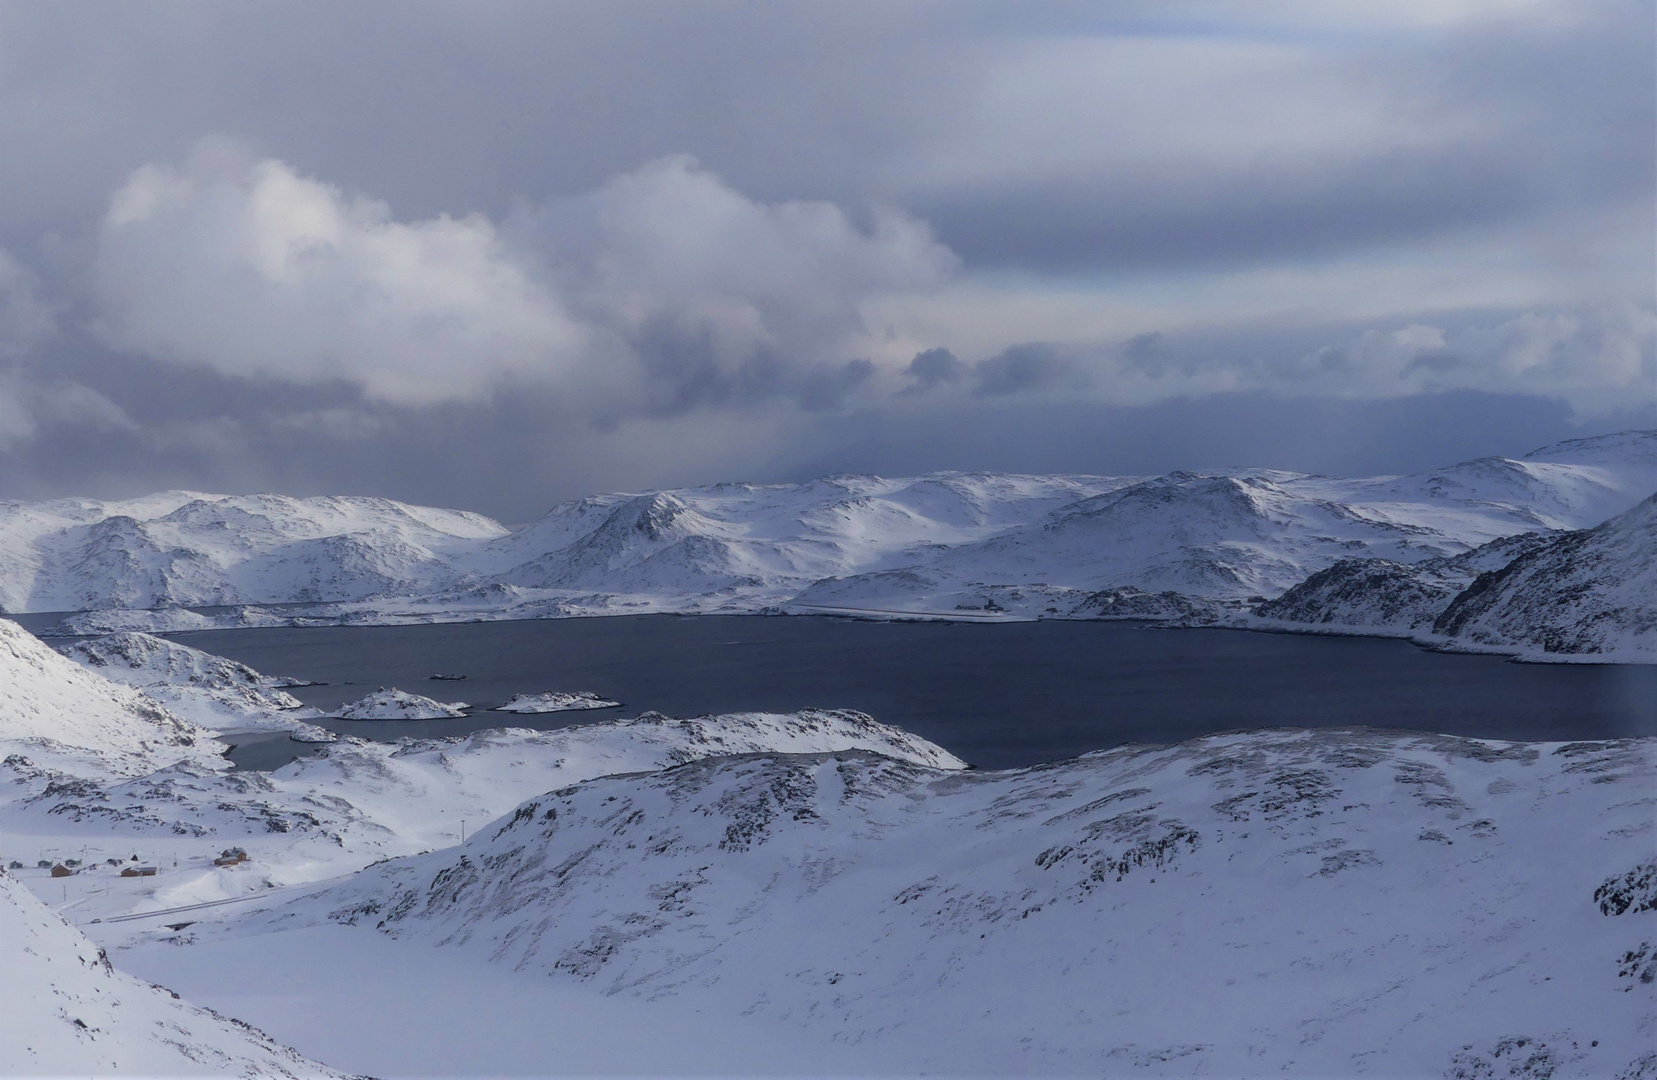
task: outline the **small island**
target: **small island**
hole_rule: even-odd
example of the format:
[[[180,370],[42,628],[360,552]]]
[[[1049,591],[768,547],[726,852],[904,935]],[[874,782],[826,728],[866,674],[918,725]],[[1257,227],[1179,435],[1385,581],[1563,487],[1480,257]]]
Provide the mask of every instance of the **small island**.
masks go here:
[[[562,693],[549,691],[538,694],[517,694],[493,711],[527,714],[620,707],[621,703],[604,699],[591,692]]]
[[[420,720],[458,718],[465,716],[470,704],[463,702],[445,703],[426,697],[401,691],[395,688],[383,688],[341,708],[335,717],[346,720]]]

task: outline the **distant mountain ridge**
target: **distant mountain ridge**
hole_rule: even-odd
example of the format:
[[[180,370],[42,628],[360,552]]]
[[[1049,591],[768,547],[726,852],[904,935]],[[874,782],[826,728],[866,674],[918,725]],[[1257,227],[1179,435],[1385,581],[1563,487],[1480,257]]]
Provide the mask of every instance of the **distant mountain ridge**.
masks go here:
[[[1484,458],[1408,476],[1345,479],[1258,468],[1172,473],[1157,477],[943,473],[913,478],[833,476],[801,484],[734,484],[574,499],[515,532],[481,515],[368,498],[205,495],[178,491],[118,502],[0,503],[0,605],[11,611],[98,609],[63,628],[78,633],[315,621],[368,623],[673,611],[691,613],[818,612],[1003,617],[1096,617],[1107,609],[1135,618],[1150,610],[1234,611],[1275,600],[1341,564],[1361,582],[1385,583],[1370,570],[1385,562],[1421,596],[1402,607],[1385,600],[1351,622],[1395,632],[1423,628],[1486,566],[1457,563],[1495,541],[1592,528],[1657,491],[1657,431],[1636,431],[1569,441],[1516,458]],[[1270,616],[1285,624],[1348,625],[1342,607],[1301,597]],[[201,616],[180,606],[242,605],[232,616]],[[305,612],[272,613],[244,605],[312,604]],[[1105,602],[1140,594],[1164,596],[1154,605]]]
[[[446,583],[454,575],[448,559],[460,548],[508,534],[501,524],[475,513],[414,506],[385,499],[357,497],[296,498],[270,494],[225,496],[175,490],[128,500],[61,499],[38,503],[0,502],[0,608],[12,612],[362,599],[377,592]]]

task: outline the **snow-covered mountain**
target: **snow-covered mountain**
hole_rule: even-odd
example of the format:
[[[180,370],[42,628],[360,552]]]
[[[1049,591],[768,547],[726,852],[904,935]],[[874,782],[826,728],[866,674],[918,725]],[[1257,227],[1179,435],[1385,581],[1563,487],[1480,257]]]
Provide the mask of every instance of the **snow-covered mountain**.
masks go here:
[[[210,732],[173,713],[137,689],[105,678],[65,658],[10,620],[0,619],[0,755],[6,767],[36,772],[60,771],[79,776],[136,776],[180,762],[211,771],[223,767],[222,754],[226,748]]]
[[[72,642],[59,647],[59,651],[72,660],[111,679],[142,689],[146,695],[191,722],[224,734],[257,731],[292,731],[322,742],[332,738],[325,731],[303,722],[321,715],[279,687],[292,684],[292,680],[266,676],[243,664],[149,634],[126,632]]]
[[[970,603],[974,589],[1020,587],[1029,593],[1025,614],[1064,614],[1076,601],[1072,591],[1128,587],[1200,598],[1273,597],[1340,560],[1366,556],[1406,564],[1453,558],[1500,537],[1594,525],[1657,489],[1657,432],[1633,432],[1546,447],[1520,459],[1488,458],[1414,476],[1346,480],[1267,470],[1172,474],[1112,488],[980,541],[953,546],[902,571],[817,584],[795,602],[915,609],[942,599],[941,611]]]
[[[1489,457],[1417,475],[1352,480],[1259,469],[1181,472],[1155,478],[944,474],[908,479],[845,475],[792,485],[726,484],[658,492],[600,495],[564,504],[514,533],[478,516],[376,500],[160,495],[108,505],[77,500],[0,506],[0,602],[22,609],[104,607],[66,620],[57,633],[160,632],[223,626],[363,624],[647,612],[834,612],[961,617],[1219,617],[1307,585],[1272,617],[1280,624],[1415,631],[1434,619],[1453,594],[1513,547],[1511,538],[1590,528],[1657,491],[1657,432],[1630,432],[1558,444],[1515,459]],[[238,605],[206,614],[171,606],[184,603]],[[281,601],[311,605],[279,611],[247,605]],[[1357,595],[1372,587],[1393,590],[1372,604]]]
[[[1344,480],[1267,470],[1179,473],[1157,478],[1031,477],[947,474],[908,480],[840,476],[804,485],[737,485],[582,500],[556,509],[541,522],[490,545],[490,554],[473,560],[472,587],[506,585],[515,592],[483,601],[532,608],[550,591],[578,610],[632,608],[748,611],[769,602],[803,611],[826,608],[950,612],[995,605],[1030,615],[1065,614],[1087,593],[1123,587],[1203,598],[1274,596],[1341,558],[1380,557],[1406,563],[1453,557],[1502,536],[1593,525],[1657,489],[1657,433],[1629,433],[1541,449],[1523,459],[1487,458],[1419,476]],[[985,590],[1025,590],[1012,605]]]
[[[1505,648],[1516,647],[1557,654],[1592,654],[1610,658],[1657,659],[1657,495],[1595,528],[1568,533],[1530,550],[1503,567],[1481,575],[1448,605],[1433,626],[1435,632],[1461,640]]]
[[[443,586],[452,576],[448,555],[506,534],[506,528],[478,514],[414,506],[378,498],[332,497],[301,499],[278,495],[220,496],[189,492],[165,492],[126,501],[63,499],[39,503],[0,502],[0,609],[11,612],[360,599],[383,592],[405,592]]]
[[[1551,533],[1524,533],[1494,540],[1461,555],[1407,564],[1376,558],[1343,559],[1254,609],[1255,616],[1287,626],[1297,624],[1365,632],[1413,635],[1430,632],[1435,621],[1451,603],[1479,574],[1506,566],[1513,559],[1548,543]]]
[[[1439,647],[1483,649],[1516,653],[1531,659],[1587,659],[1647,662],[1657,658],[1657,500],[1655,496],[1592,529],[1521,535],[1494,541],[1462,556],[1407,565],[1376,559],[1343,560],[1235,620],[1244,625],[1367,633],[1398,633]]]
[[[277,1077],[286,1078],[337,1077],[341,1074],[278,1044],[253,1027],[181,1001],[176,994],[113,969],[103,951],[50,910],[6,872],[0,871],[0,1002],[0,1064],[9,1075]]]
[[[216,931],[279,948],[287,932],[330,923],[452,949],[570,987],[646,1002],[687,1001],[715,1032],[758,1020],[800,1037],[861,1047],[894,1072],[1251,1075],[1643,1076],[1657,1064],[1657,987],[1651,980],[1657,881],[1649,793],[1657,780],[1652,741],[1522,744],[1329,728],[1229,734],[1164,748],[1125,748],[1039,768],[998,773],[948,772],[867,752],[710,758],[663,771],[598,779],[529,799],[458,847],[377,865],[339,884]]]

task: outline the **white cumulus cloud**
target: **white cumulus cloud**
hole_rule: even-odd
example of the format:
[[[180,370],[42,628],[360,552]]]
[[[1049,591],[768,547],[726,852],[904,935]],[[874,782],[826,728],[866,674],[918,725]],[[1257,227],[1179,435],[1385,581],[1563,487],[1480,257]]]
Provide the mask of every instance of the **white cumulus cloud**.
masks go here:
[[[139,169],[114,197],[99,236],[95,289],[103,312],[99,328],[111,343],[166,359],[204,364],[228,374],[269,376],[302,381],[341,379],[360,384],[372,397],[408,404],[481,396],[495,376],[555,372],[581,353],[584,333],[562,311],[554,296],[505,255],[494,225],[479,215],[399,223],[386,205],[301,175],[281,161],[265,160],[240,169],[214,154],[201,154],[186,170],[151,164]]]
[[[183,168],[152,164],[139,169],[113,197],[99,236],[95,273],[100,332],[110,344],[166,360],[203,364],[226,374],[310,382],[344,379],[379,400],[406,405],[484,399],[515,381],[545,382],[569,392],[573,404],[618,413],[792,394],[828,369],[854,361],[868,336],[860,306],[872,296],[936,286],[954,272],[955,257],[914,220],[886,211],[860,226],[834,205],[819,202],[755,203],[685,157],[663,159],[612,180],[593,193],[525,207],[503,225],[477,215],[400,222],[385,203],[306,177],[281,160],[248,161],[211,146]]]

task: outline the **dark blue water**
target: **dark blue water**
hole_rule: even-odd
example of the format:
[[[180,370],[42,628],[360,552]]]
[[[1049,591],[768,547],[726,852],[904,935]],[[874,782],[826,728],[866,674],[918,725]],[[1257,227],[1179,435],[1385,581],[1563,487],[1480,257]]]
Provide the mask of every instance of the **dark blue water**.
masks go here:
[[[1394,640],[1152,628],[1140,624],[1056,621],[994,624],[864,622],[821,617],[650,616],[418,626],[229,630],[178,634],[179,641],[248,663],[260,671],[328,682],[290,692],[326,711],[384,685],[477,706],[465,719],[410,722],[325,722],[334,730],[372,738],[454,735],[496,726],[552,728],[651,709],[678,716],[749,710],[788,711],[810,706],[855,708],[923,735],[983,768],[1028,765],[1131,742],[1167,743],[1227,729],[1273,726],[1366,725],[1508,739],[1575,739],[1657,734],[1657,667],[1515,664],[1496,657],[1434,653]],[[590,690],[625,704],[621,709],[522,716],[485,711],[517,692]],[[273,768],[304,750],[285,738],[245,743],[231,756],[246,768]],[[434,672],[465,673],[465,682],[429,681]]]

